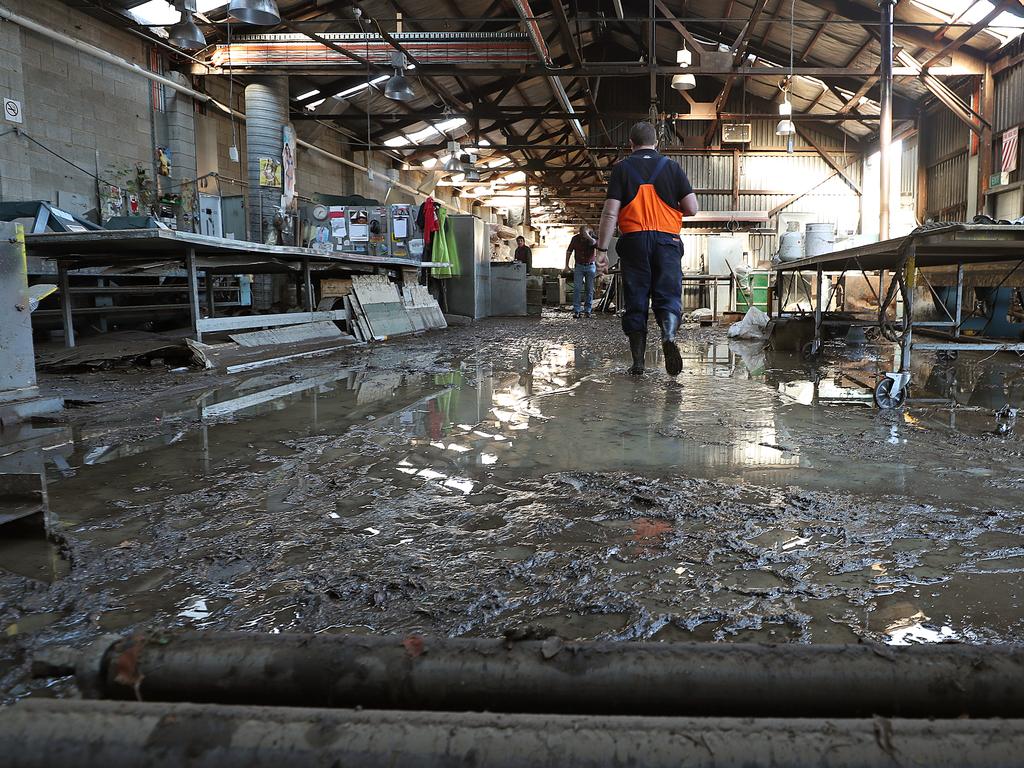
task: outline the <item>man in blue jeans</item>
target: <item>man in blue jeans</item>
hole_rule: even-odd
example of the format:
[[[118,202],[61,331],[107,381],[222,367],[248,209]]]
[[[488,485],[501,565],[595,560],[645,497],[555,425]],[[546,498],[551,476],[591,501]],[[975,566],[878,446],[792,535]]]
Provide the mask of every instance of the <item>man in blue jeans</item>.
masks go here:
[[[597,271],[595,246],[596,240],[593,231],[585,225],[581,225],[577,234],[571,239],[567,249],[565,270],[568,271],[570,259],[575,257],[574,276],[574,318],[579,319],[581,315],[581,301],[585,288],[585,303],[583,307],[586,317],[591,317],[594,286]]]
[[[677,163],[657,152],[657,133],[650,123],[642,122],[635,125],[630,133],[632,153],[613,168],[601,219],[596,251],[606,252],[617,224],[620,232],[616,247],[623,279],[624,309],[622,327],[629,340],[633,364],[629,372],[640,376],[644,371],[649,305],[653,308],[660,329],[666,371],[674,377],[682,371],[681,355],[675,341],[681,313],[682,244],[680,235],[683,215],[694,216],[699,210],[697,198],[685,173]]]

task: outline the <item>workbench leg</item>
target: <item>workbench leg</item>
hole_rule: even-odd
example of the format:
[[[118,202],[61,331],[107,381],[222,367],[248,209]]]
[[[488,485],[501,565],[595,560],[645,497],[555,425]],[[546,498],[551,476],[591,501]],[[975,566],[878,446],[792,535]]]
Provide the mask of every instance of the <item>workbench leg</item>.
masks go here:
[[[195,248],[189,248],[186,252],[185,265],[188,279],[189,295],[189,306],[191,325],[194,337],[196,341],[202,341],[202,333],[199,327],[200,318],[198,276],[197,274]]]
[[[216,317],[214,277],[208,270],[204,272],[204,287],[209,318]]]
[[[815,356],[821,347],[822,340],[823,292],[824,294],[823,267],[819,265],[816,272],[816,300],[814,320],[815,325],[814,336],[814,350]]]
[[[961,263],[957,265],[957,281],[955,315],[954,338],[960,337],[960,329],[962,314],[964,279],[964,265]]]
[[[912,330],[913,296],[916,280],[916,246],[911,244],[908,257],[903,268],[906,270],[905,280],[907,287],[907,295],[903,305],[903,319],[905,332],[902,340],[901,351],[900,373],[909,374],[910,370],[912,345]],[[909,386],[909,376],[904,384]]]
[[[302,269],[303,287],[305,306],[307,312],[314,311],[313,291],[310,268],[310,263],[308,258],[304,257],[302,263]]]
[[[63,328],[66,347],[72,348],[76,346],[75,341],[75,333],[73,324],[72,309],[72,298],[70,292],[68,269],[64,263],[58,261],[58,270]]]

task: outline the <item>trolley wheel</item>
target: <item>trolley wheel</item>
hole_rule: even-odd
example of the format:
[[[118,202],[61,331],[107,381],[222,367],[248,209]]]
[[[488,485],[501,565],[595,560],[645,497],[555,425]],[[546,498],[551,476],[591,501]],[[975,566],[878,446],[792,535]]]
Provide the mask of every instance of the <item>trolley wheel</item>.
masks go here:
[[[877,326],[872,326],[865,329],[865,336],[868,341],[873,342],[878,341],[881,335],[880,330]]]
[[[895,397],[892,393],[892,389],[896,383],[890,378],[886,377],[879,381],[874,391],[874,399],[877,406],[883,410],[889,410],[898,408],[905,402],[907,394],[907,389],[906,385]]]
[[[822,343],[813,340],[803,345],[801,349],[801,356],[804,361],[815,361],[821,358],[822,354]]]

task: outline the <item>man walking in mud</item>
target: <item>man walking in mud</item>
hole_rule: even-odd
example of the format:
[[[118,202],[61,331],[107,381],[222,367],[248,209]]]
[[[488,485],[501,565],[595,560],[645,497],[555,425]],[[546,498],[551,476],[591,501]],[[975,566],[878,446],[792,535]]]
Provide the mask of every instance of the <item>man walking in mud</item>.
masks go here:
[[[624,312],[621,325],[628,338],[632,357],[631,374],[641,375],[644,371],[649,306],[653,308],[660,329],[666,371],[674,377],[681,372],[682,363],[675,337],[681,314],[682,244],[680,235],[683,216],[694,216],[699,210],[697,198],[685,173],[678,164],[657,152],[657,133],[649,122],[635,124],[630,133],[631,154],[614,167],[601,217],[596,250],[600,253],[606,252],[617,224],[620,234],[616,247],[623,278]]]

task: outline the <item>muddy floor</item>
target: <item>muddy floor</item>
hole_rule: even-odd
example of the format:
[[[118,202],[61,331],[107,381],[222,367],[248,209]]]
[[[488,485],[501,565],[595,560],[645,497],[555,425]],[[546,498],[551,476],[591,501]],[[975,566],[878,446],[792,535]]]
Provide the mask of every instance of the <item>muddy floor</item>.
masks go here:
[[[920,354],[914,372],[916,402],[894,414],[874,410],[867,388],[893,363],[891,349],[830,344],[822,365],[728,341],[723,330],[683,330],[684,372],[672,381],[652,349],[647,376],[628,377],[625,341],[611,316],[579,321],[554,313],[539,320],[495,320],[247,375],[141,371],[46,378],[45,385],[70,399],[65,416],[3,433],[0,461],[46,472],[50,514],[0,532],[0,690],[4,697],[73,694],[69,679],[30,679],[32,655],[52,645],[81,646],[100,634],[151,628],[194,628],[322,632],[426,632],[452,636],[559,635],[566,638],[832,642],[1024,641],[1024,514],[1024,442],[1012,425],[1001,434],[993,412],[1024,401],[1024,365],[1016,357],[965,355],[952,362]]]

